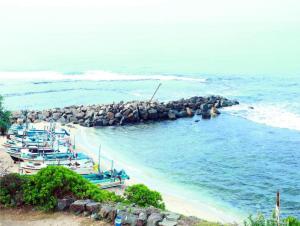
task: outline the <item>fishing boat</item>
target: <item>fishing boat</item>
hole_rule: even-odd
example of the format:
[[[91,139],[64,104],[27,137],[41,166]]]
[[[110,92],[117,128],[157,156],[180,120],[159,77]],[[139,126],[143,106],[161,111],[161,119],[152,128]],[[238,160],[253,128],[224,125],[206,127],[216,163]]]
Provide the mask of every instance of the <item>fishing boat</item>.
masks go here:
[[[118,171],[114,169],[115,170],[103,171],[105,172],[90,174],[84,175],[82,176],[98,186],[103,189],[108,188],[120,186],[124,185],[125,181],[126,180],[130,179],[129,177],[124,170]]]
[[[125,181],[126,180],[130,179],[129,177],[124,170],[117,171],[114,167],[114,162],[115,161],[111,160],[111,169],[106,171],[101,172],[100,164],[100,160],[101,146],[99,147],[98,166],[98,173],[88,174],[82,176],[94,184],[98,186],[103,189],[108,188],[120,186],[124,185]]]
[[[92,174],[93,172],[93,165],[94,165],[93,161],[88,160],[86,161],[80,161],[74,160],[72,163],[72,161],[67,164],[61,164],[63,163],[59,161],[53,162],[52,163],[53,166],[63,166],[79,174]],[[48,166],[48,164],[39,162],[31,161],[27,162],[22,162],[19,167],[21,175],[22,174],[28,174],[30,175],[35,174],[40,170]]]
[[[25,151],[21,151],[21,160],[25,162],[35,162],[44,163],[48,165],[57,165],[57,163],[59,163],[58,165],[66,165],[75,160],[76,161],[92,161],[92,159],[88,156],[83,153],[79,152],[78,153],[70,152],[62,153],[58,152],[52,153],[45,153],[38,155]]]

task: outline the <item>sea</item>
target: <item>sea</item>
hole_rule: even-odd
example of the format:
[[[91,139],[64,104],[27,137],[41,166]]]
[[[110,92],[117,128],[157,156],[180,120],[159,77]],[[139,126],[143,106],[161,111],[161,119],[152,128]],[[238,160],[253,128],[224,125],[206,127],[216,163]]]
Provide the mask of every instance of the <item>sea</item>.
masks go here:
[[[222,3],[223,11],[211,3],[200,5],[194,1],[188,4],[176,0],[172,4],[174,11],[168,9],[169,1],[147,3],[143,2],[125,5],[109,3],[102,5],[93,1],[72,5],[49,2],[45,5],[37,2],[18,6],[9,3],[3,4],[0,23],[1,27],[0,46],[0,93],[5,99],[5,107],[10,110],[31,109],[39,110],[74,105],[83,105],[136,100],[149,100],[158,85],[162,84],[154,99],[162,102],[195,96],[220,95],[240,101],[240,105],[221,109],[221,115],[210,120],[203,120],[199,117],[127,126],[90,129],[85,141],[96,154],[100,143],[102,148],[127,164],[139,170],[138,174],[146,176],[156,190],[170,192],[197,203],[205,203],[223,211],[228,211],[243,218],[258,212],[270,215],[275,206],[276,192],[281,194],[281,216],[300,216],[300,80],[299,17],[296,13],[300,8],[299,4],[286,1],[281,5],[251,1],[244,6],[237,1],[230,0],[228,4],[234,4],[241,9],[236,11]],[[260,3],[260,7],[253,6]]]

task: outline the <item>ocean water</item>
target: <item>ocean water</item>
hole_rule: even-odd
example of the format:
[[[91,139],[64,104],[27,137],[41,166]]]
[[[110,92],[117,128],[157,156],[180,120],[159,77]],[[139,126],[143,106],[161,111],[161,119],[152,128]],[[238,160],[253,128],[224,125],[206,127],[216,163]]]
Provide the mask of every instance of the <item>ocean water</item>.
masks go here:
[[[96,152],[99,142],[111,156],[118,157],[141,172],[133,172],[136,176],[146,175],[147,183],[161,191],[172,192],[196,203],[208,203],[223,211],[229,211],[243,217],[259,211],[269,214],[274,207],[277,189],[281,192],[282,204],[282,214],[300,216],[300,66],[299,62],[300,56],[300,3],[295,0],[210,1],[200,0],[145,0],[107,1],[91,0],[81,1],[57,0],[47,1],[33,0],[22,2],[16,0],[0,1],[0,94],[5,97],[5,106],[11,110],[61,107],[76,104],[88,104],[150,99],[158,83],[162,85],[155,98],[160,101],[174,100],[186,97],[215,94],[239,100],[241,104],[234,107],[223,109],[220,116],[211,120],[195,122],[197,117],[159,123],[97,129],[90,129],[84,141]]]
[[[140,170],[139,175],[151,175],[150,185],[163,192],[173,192],[188,200],[210,204],[221,210],[228,211],[240,217],[244,217],[251,213],[262,212],[269,214],[274,207],[277,189],[281,192],[282,214],[300,216],[300,151],[300,104],[297,100],[300,95],[300,80],[295,76],[284,80],[280,77],[220,76],[175,75],[123,74],[95,71],[77,75],[68,75],[53,73],[51,80],[37,79],[35,75],[44,73],[26,73],[27,79],[19,80],[1,80],[1,93],[5,98],[6,107],[13,110],[24,109],[39,109],[77,104],[109,103],[124,100],[149,99],[158,84],[163,83],[155,98],[160,101],[164,101],[199,95],[220,94],[240,101],[240,105],[220,110],[222,114],[218,117],[207,121],[197,117],[157,123],[95,129],[90,129],[85,141],[95,153],[99,144],[113,156]],[[199,123],[194,121],[200,119]]]

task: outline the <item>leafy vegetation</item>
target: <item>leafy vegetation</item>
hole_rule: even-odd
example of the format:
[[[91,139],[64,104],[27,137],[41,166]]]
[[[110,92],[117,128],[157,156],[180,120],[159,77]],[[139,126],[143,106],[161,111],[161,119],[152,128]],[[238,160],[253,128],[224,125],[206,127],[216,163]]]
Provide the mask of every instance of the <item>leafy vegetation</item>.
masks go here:
[[[287,226],[300,226],[300,220],[299,220],[296,218],[292,216],[290,216],[288,217],[283,220],[284,222],[284,224],[285,222]]]
[[[37,206],[44,210],[50,210],[55,208],[57,203],[57,198],[62,198],[68,196],[80,199],[92,199],[96,201],[102,202],[109,201],[117,201],[121,199],[120,197],[111,192],[99,189],[98,187],[76,173],[62,166],[49,166],[39,171],[36,175],[35,175],[30,178],[29,183],[25,186],[24,197],[25,203]]]
[[[11,125],[10,120],[10,113],[11,115],[10,111],[5,110],[3,106],[3,98],[0,94],[0,134],[2,134],[2,135],[6,133],[10,126]]]
[[[251,214],[248,218],[244,223],[245,226],[277,226],[277,220],[276,222],[275,212],[273,212],[271,218],[266,218],[263,214],[259,213],[256,217],[253,217]],[[293,226],[300,226],[300,220],[297,219],[297,218],[290,216],[281,220],[280,225]]]
[[[149,188],[142,184],[138,184],[127,187],[124,194],[127,201],[131,203],[134,203],[142,207],[152,206],[157,208],[164,209],[165,209],[165,205],[162,199],[162,197],[160,193],[156,191],[150,190]]]
[[[36,175],[29,175],[9,174],[0,178],[0,204],[7,206],[12,206],[31,205],[46,211],[52,210],[56,207],[58,199],[66,197],[72,197],[76,199],[91,199],[100,202],[118,202],[126,204],[133,203],[143,207],[151,206],[165,210],[165,206],[161,194],[156,191],[151,190],[143,184],[138,184],[127,187],[124,194],[124,198],[121,197],[112,192],[102,190],[78,174],[62,166],[49,166],[39,171]],[[247,220],[243,221],[245,226],[277,226],[277,224],[274,212],[271,217],[267,219],[262,213],[255,216],[250,215]],[[300,220],[294,217],[290,216],[281,220],[280,225],[293,226],[300,226]],[[221,224],[204,221],[200,221],[196,226],[206,226],[210,225],[217,226]]]
[[[36,175],[25,176],[27,175],[9,174],[1,178],[0,179],[0,203],[9,206],[23,205],[23,204],[35,206],[46,211],[54,209],[56,207],[58,199],[66,197],[72,197],[76,199],[91,199],[100,202],[117,202],[134,203],[143,207],[152,206],[159,208],[164,209],[164,204],[161,195],[157,192],[151,190],[144,185],[134,185],[127,188],[125,194],[125,199],[115,194],[115,193],[100,189],[80,175],[62,166],[49,166],[39,171]]]
[[[0,203],[5,205],[8,206],[18,206],[23,204],[24,202],[24,198],[23,200],[24,194],[24,185],[27,183],[28,177],[13,173],[14,174],[9,174],[2,177],[0,181]]]
[[[202,221],[198,223],[197,222],[196,226],[224,226],[224,224],[213,222],[206,221]]]
[[[0,203],[9,206],[14,206],[22,204],[32,205],[46,211],[54,209],[57,203],[57,199],[62,198],[67,196],[79,199],[92,199],[101,202],[106,202],[110,201],[115,202],[124,200],[120,197],[111,192],[99,189],[99,188],[78,174],[62,166],[49,166],[39,171],[36,175],[29,176],[14,174],[9,174],[0,179]]]

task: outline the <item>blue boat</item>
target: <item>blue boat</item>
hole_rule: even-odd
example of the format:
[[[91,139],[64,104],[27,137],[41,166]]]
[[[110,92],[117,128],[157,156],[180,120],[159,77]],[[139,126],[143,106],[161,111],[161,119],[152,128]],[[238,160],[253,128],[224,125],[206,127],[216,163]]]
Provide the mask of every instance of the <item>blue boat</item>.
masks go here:
[[[120,186],[124,185],[125,181],[126,180],[130,179],[126,172],[123,170],[117,171],[114,167],[114,162],[115,161],[111,160],[111,170],[106,170],[108,171],[101,172],[100,165],[100,154],[101,146],[99,147],[98,166],[98,173],[83,175],[83,177],[90,181],[98,186],[103,189],[107,188]]]
[[[129,177],[124,170],[118,171],[115,169],[113,170],[111,170],[100,173],[97,173],[93,174],[83,175],[83,177],[87,179],[91,182],[97,185],[101,188],[103,189],[113,187],[124,185],[125,181],[126,180],[130,179]]]

